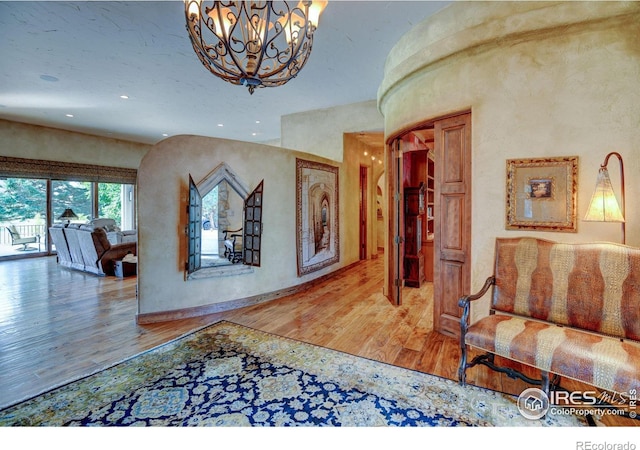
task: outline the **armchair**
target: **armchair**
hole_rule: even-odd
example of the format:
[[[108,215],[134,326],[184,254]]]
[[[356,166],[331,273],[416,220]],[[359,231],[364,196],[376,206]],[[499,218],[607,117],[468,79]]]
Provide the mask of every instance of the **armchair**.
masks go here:
[[[8,227],[4,227],[8,230],[12,241],[12,246],[23,245],[23,247],[18,250],[24,251],[31,250],[35,250],[35,248],[29,247],[28,244],[34,243],[38,243],[38,249],[40,252],[40,235],[37,235],[29,237],[22,237],[14,225]]]
[[[242,240],[243,236],[241,233],[242,232],[242,228],[235,230],[221,230],[224,234],[224,245],[225,247],[224,256],[230,261],[234,264],[242,260],[243,248]]]

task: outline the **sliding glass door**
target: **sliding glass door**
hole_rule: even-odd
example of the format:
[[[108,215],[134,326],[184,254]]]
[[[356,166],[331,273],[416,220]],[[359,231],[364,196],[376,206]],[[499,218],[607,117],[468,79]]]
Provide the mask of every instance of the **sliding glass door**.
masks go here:
[[[47,179],[4,178],[0,180],[0,256],[13,255],[31,255],[47,251]]]
[[[97,183],[98,195],[97,212],[96,217],[111,218],[115,220],[118,227],[122,230],[130,230],[135,228],[133,204],[134,206],[134,185],[115,183]]]
[[[32,178],[0,178],[0,259],[47,255],[56,252],[49,242],[48,227],[55,223],[85,223],[94,218],[113,218],[120,229],[125,230],[135,229],[135,186],[131,184],[65,180],[55,180]],[[73,211],[72,217],[63,217],[64,211]]]
[[[93,208],[92,193],[92,182],[87,182],[52,180],[51,184],[52,200],[51,204],[52,208],[52,219],[49,223],[62,222],[70,222],[85,223],[91,220]],[[65,218],[61,217],[67,209],[71,210],[77,217]]]

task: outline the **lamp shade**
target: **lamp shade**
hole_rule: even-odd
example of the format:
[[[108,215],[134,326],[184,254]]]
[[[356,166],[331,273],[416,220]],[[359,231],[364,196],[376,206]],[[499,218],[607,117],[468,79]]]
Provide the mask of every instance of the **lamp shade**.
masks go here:
[[[608,171],[605,167],[601,167],[598,174],[595,191],[591,199],[587,213],[584,219],[586,221],[615,222],[625,222],[625,220],[614,192],[612,186]]]
[[[64,210],[64,212],[57,218],[60,220],[64,220],[77,219],[78,217],[73,211],[72,209],[68,208]]]

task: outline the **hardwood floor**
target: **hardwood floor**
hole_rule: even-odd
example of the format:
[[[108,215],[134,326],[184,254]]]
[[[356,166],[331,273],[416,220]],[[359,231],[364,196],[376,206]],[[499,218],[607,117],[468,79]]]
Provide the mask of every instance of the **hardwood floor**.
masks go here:
[[[382,294],[383,278],[383,258],[365,261],[306,292],[238,310],[201,317],[156,324],[138,325],[135,320],[136,309],[136,278],[99,277],[59,267],[53,257],[0,262],[0,381],[0,408],[83,375],[100,370],[136,354],[206,325],[223,319],[264,331],[392,364],[457,380],[458,341],[433,331],[432,285],[426,282],[421,289],[405,288],[403,306],[393,307]],[[469,383],[517,395],[527,387],[522,381],[515,381],[481,366],[468,370]],[[603,422],[608,425],[640,425],[638,420],[606,417]],[[581,388],[575,383],[564,387],[575,389]]]

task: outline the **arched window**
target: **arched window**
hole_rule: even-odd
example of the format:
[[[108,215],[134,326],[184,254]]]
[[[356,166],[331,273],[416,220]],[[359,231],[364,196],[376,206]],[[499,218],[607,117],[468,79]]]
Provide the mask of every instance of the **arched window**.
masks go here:
[[[261,246],[263,180],[253,192],[249,193],[246,186],[225,162],[223,163],[197,185],[190,176],[188,243],[188,258],[186,266],[186,275],[187,279],[221,276],[252,272],[251,266],[260,266]]]

